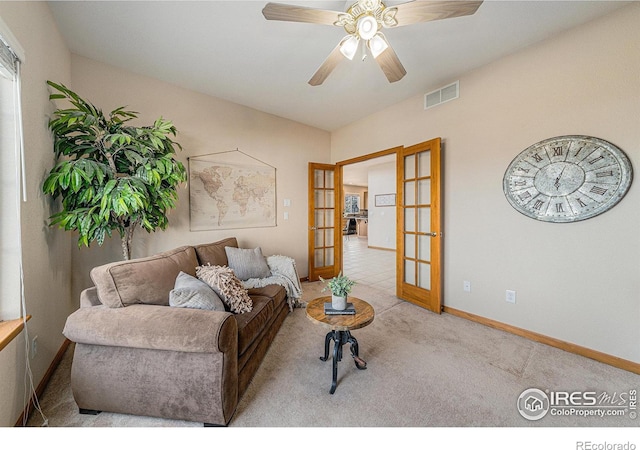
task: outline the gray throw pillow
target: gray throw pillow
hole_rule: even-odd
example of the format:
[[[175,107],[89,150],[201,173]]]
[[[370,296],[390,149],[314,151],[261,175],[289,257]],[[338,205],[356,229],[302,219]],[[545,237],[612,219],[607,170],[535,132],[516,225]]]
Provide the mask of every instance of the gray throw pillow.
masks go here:
[[[263,255],[260,247],[253,249],[243,249],[226,246],[225,249],[228,261],[228,265],[234,272],[237,278],[244,281],[253,278],[266,278],[272,275],[265,258]]]
[[[175,307],[191,308],[209,310],[225,311],[224,304],[214,290],[206,283],[192,276],[181,271],[176,279],[174,289],[170,291],[169,302],[170,306]]]

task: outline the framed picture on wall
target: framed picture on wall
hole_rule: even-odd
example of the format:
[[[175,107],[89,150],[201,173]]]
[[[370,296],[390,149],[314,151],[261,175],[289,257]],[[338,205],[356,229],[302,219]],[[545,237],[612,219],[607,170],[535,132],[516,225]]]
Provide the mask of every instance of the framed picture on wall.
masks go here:
[[[396,194],[382,194],[380,195],[375,195],[375,206],[377,207],[394,206],[396,205]]]

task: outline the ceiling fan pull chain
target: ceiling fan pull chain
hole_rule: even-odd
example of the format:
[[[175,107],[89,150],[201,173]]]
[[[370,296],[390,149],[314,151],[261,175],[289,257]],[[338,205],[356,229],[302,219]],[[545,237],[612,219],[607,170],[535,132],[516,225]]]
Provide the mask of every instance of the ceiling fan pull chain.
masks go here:
[[[362,61],[366,61],[365,60],[368,54],[367,51],[367,44],[363,41],[361,45],[362,47]]]

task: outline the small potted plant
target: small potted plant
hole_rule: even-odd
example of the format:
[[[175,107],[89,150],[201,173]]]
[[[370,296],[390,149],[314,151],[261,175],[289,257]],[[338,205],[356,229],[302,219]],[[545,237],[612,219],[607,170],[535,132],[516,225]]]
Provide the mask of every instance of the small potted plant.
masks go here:
[[[340,272],[339,275],[329,280],[321,292],[323,292],[330,288],[332,294],[332,308],[338,310],[344,310],[347,306],[347,297],[356,283]],[[320,280],[324,283],[327,281],[320,277]]]

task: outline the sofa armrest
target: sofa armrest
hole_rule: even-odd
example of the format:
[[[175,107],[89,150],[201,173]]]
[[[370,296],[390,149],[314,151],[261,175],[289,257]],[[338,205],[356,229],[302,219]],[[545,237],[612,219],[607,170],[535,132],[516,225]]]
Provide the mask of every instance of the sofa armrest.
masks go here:
[[[97,288],[94,286],[83,290],[80,295],[80,306],[81,308],[85,307],[89,307],[102,305],[97,294]]]
[[[76,343],[108,346],[127,347],[185,352],[214,353],[226,353],[237,354],[237,323],[235,317],[229,312],[181,308],[153,305],[135,305],[119,308],[111,308],[101,305],[81,308],[68,317],[63,332],[66,337]]]

